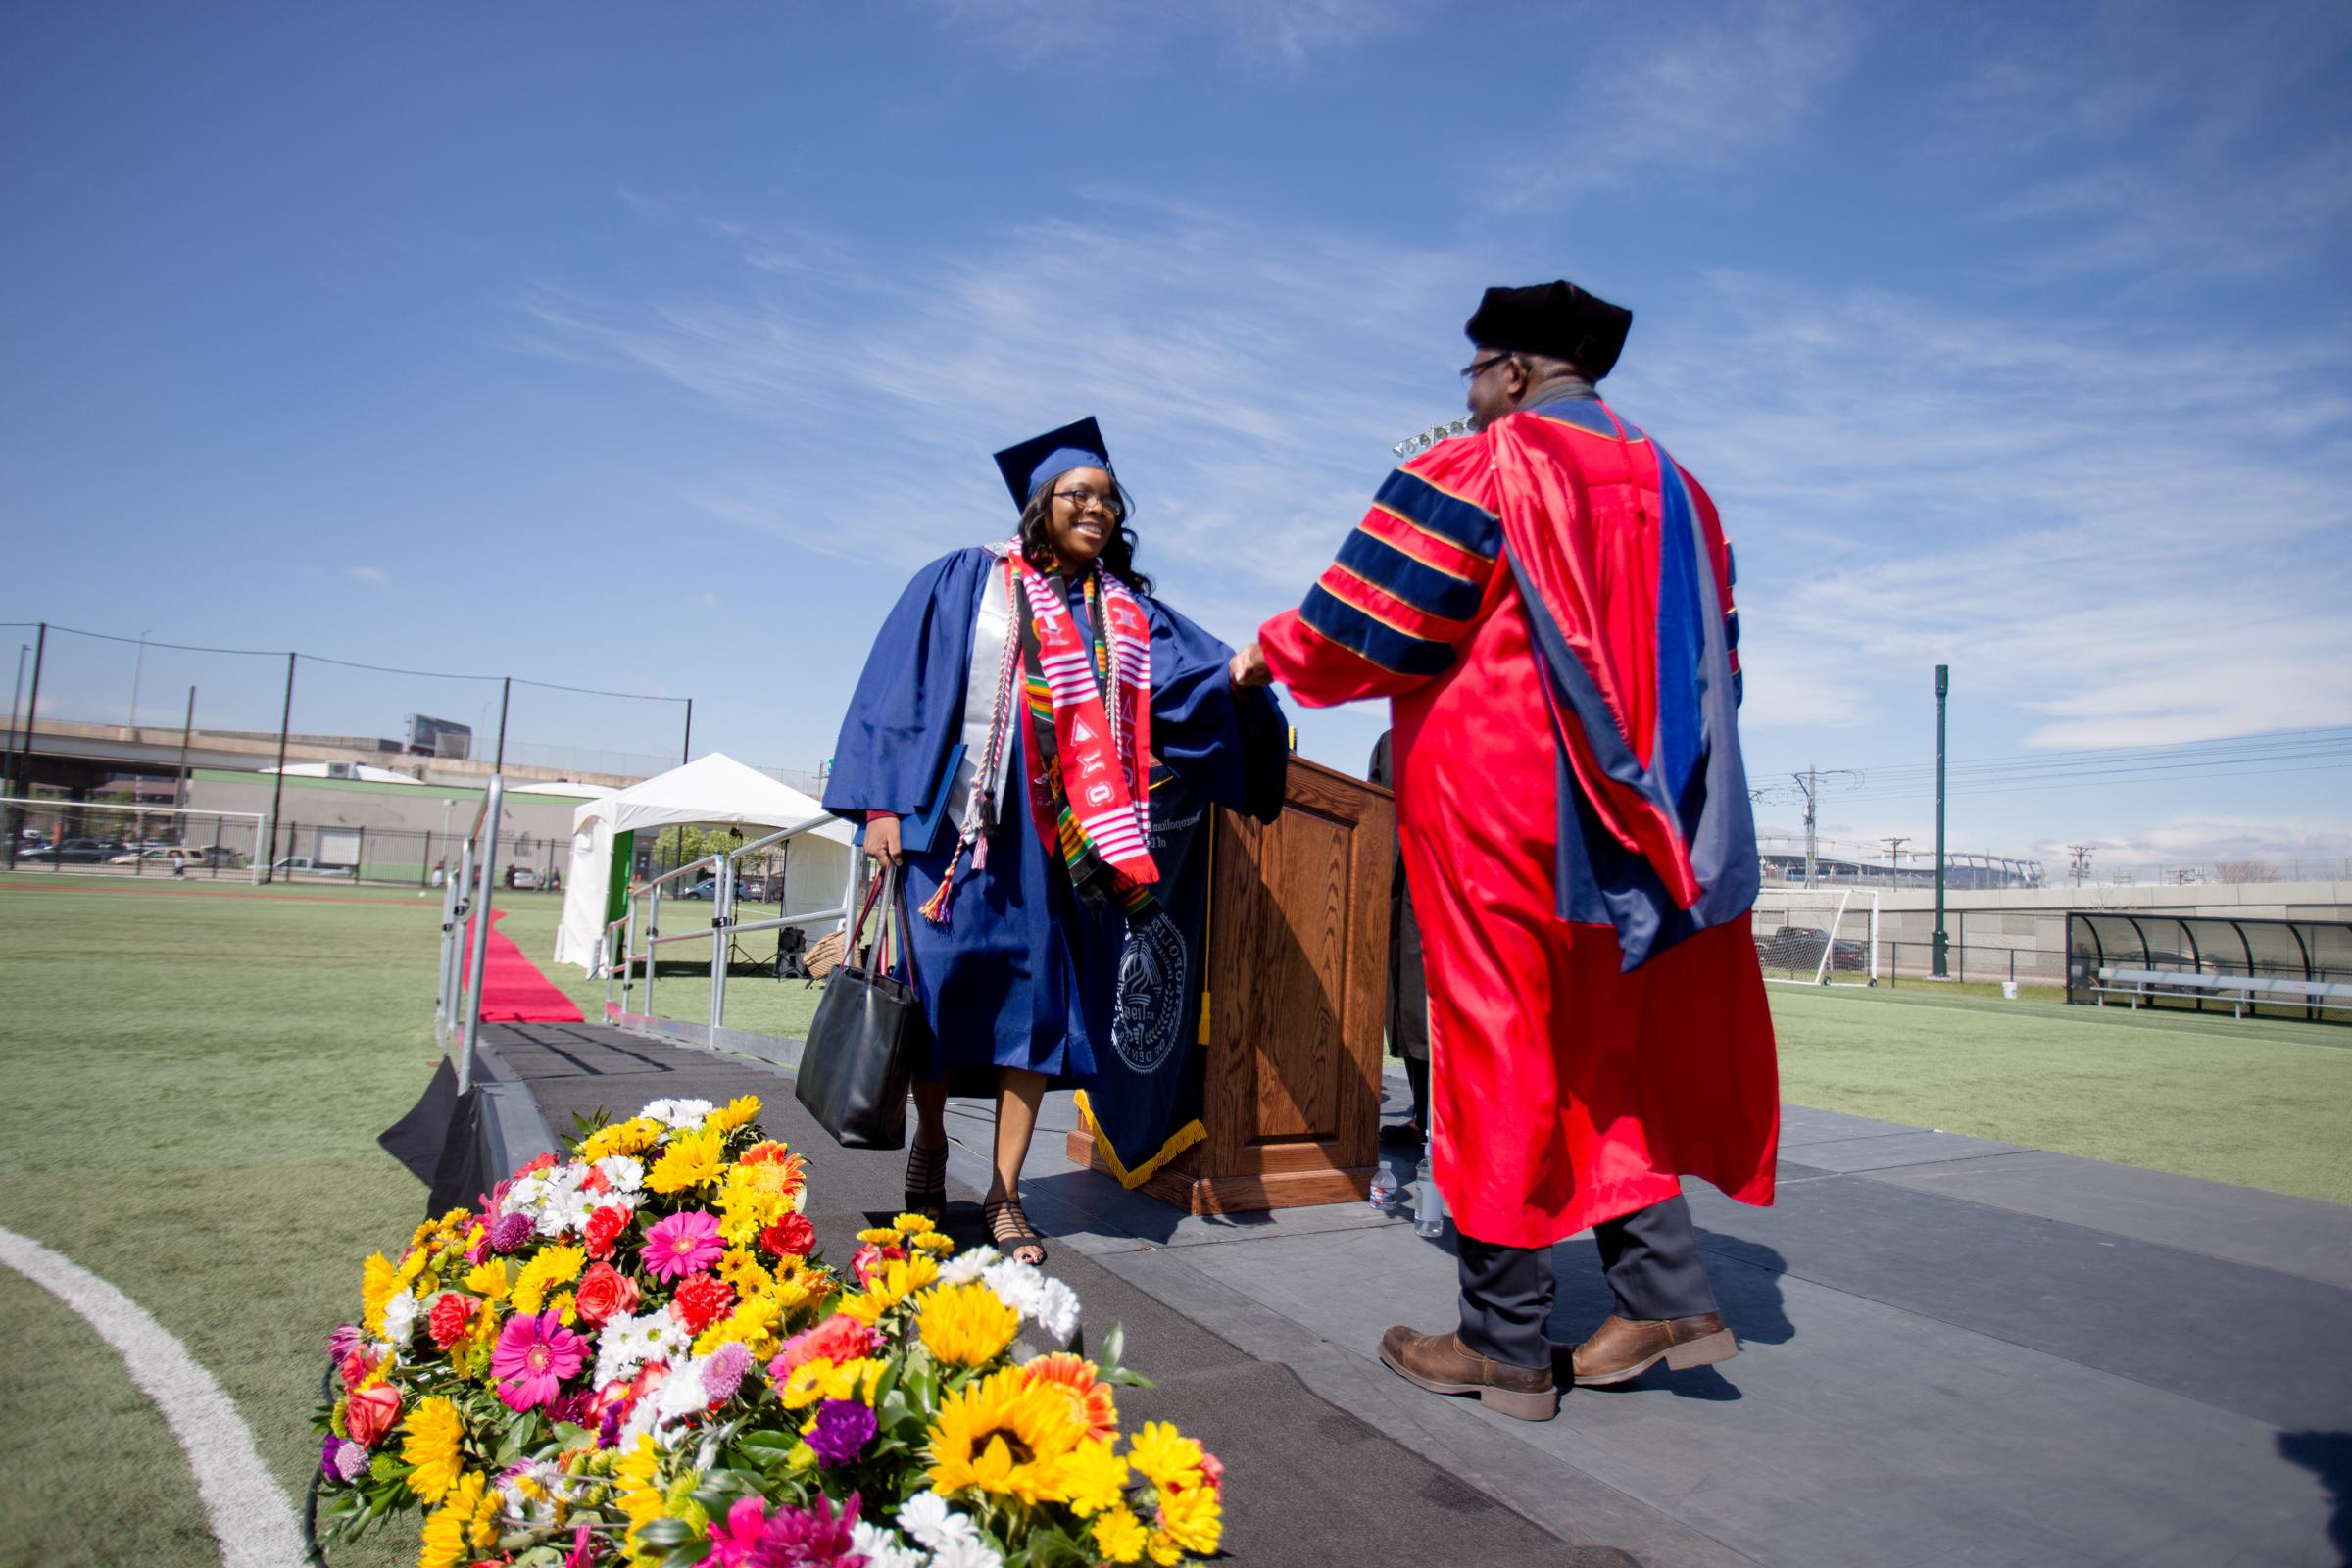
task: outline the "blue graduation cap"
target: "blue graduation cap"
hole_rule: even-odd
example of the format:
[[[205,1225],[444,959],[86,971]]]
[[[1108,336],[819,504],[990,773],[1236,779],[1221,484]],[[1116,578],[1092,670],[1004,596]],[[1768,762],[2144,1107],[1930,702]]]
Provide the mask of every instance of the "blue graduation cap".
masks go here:
[[[1075,467],[1088,466],[1111,470],[1106,448],[1094,416],[1089,416],[997,452],[994,457],[1017,508],[1025,507],[1040,486]]]

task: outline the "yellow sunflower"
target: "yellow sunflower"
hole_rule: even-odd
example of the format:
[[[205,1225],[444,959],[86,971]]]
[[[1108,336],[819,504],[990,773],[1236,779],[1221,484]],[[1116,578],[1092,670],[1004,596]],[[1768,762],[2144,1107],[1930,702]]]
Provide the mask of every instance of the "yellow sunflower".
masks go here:
[[[402,1288],[402,1284],[389,1260],[379,1251],[370,1255],[364,1264],[363,1285],[364,1324],[371,1333],[380,1336],[384,1333],[383,1314],[385,1306]]]
[[[509,1267],[505,1260],[492,1258],[469,1270],[464,1277],[463,1283],[467,1292],[494,1301],[506,1301],[511,1290]]]
[[[746,1095],[735,1098],[726,1105],[711,1112],[704,1121],[704,1128],[725,1134],[753,1120],[760,1110],[760,1102],[756,1096]]]
[[[496,1545],[498,1535],[495,1523],[500,1501],[487,1488],[485,1479],[479,1472],[467,1472],[459,1478],[442,1505],[425,1519],[417,1568],[455,1568]]]
[[[673,1141],[646,1177],[646,1186],[657,1194],[674,1194],[710,1184],[719,1179],[724,1165],[720,1134],[700,1131],[682,1135]]]
[[[453,1398],[435,1396],[419,1402],[401,1425],[407,1435],[400,1455],[413,1467],[405,1483],[411,1491],[428,1503],[441,1503],[460,1481],[464,1462],[460,1446],[465,1434],[464,1421]]]
[[[591,1163],[615,1154],[635,1155],[652,1147],[660,1138],[663,1129],[661,1123],[646,1117],[635,1117],[623,1122],[609,1125],[590,1135],[579,1147],[580,1158]]]
[[[775,1354],[780,1343],[777,1331],[781,1325],[783,1309],[775,1300],[763,1296],[746,1296],[728,1316],[707,1329],[694,1343],[693,1353],[698,1356],[709,1355],[724,1343],[737,1342],[744,1344],[757,1359],[765,1360]]]
[[[839,1363],[820,1357],[792,1368],[778,1396],[787,1408],[801,1409],[824,1400],[857,1400],[869,1403],[887,1363],[878,1359],[862,1358]]]
[[[928,1291],[919,1301],[920,1338],[935,1357],[947,1364],[976,1369],[997,1358],[1011,1343],[1019,1328],[1019,1314],[1004,1303],[985,1282],[957,1286],[943,1286]]]
[[[650,1436],[641,1434],[632,1446],[612,1466],[614,1500],[629,1521],[628,1534],[633,1548],[637,1533],[647,1525],[665,1516],[666,1505],[662,1491],[656,1483],[661,1455]]]
[[[929,1257],[920,1254],[880,1264],[869,1276],[864,1291],[844,1297],[838,1310],[870,1327],[886,1312],[916,1293],[935,1283],[938,1277],[938,1265]]]
[[[547,1293],[551,1287],[570,1282],[579,1276],[586,1263],[585,1250],[576,1247],[555,1246],[544,1249],[523,1265],[513,1288],[513,1305],[520,1312],[535,1314],[543,1309]]]
[[[929,1476],[933,1491],[944,1495],[968,1488],[1014,1498],[1026,1504],[1061,1500],[1061,1462],[1085,1437],[1085,1427],[1072,1415],[1069,1401],[1054,1390],[1033,1384],[1017,1369],[1006,1369],[948,1395],[928,1435]]]

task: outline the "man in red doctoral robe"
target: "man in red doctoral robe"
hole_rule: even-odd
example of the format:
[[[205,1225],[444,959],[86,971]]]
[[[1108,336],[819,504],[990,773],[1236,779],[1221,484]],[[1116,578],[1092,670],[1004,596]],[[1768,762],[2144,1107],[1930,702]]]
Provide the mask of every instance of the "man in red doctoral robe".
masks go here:
[[[1745,1202],[1771,1202],[1779,1117],[1775,1044],[1748,917],[1759,876],[1736,724],[1739,688],[1731,554],[1707,495],[1646,433],[1623,420],[1592,389],[1618,359],[1632,315],[1565,282],[1489,292],[1469,323],[1471,434],[1439,443],[1395,471],[1300,608],[1273,618],[1234,663],[1239,680],[1278,680],[1309,707],[1383,696],[1393,701],[1399,828],[1431,990],[1432,1164],[1459,1228],[1459,1332],[1388,1331],[1382,1359],[1409,1381],[1533,1420],[1556,1413],[1558,1390],[1546,1329],[1553,1294],[1551,1243],[1592,1226],[1617,1311],[1572,1354],[1574,1381],[1593,1385],[1727,1359],[1738,1348],[1718,1313],[1679,1178],[1695,1174]]]

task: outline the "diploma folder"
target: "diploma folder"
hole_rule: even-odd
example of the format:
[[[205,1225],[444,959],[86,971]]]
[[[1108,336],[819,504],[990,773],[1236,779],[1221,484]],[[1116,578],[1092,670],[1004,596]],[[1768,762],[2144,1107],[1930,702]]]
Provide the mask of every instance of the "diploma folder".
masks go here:
[[[900,825],[902,850],[910,854],[929,854],[943,845],[943,833],[953,833],[953,818],[950,811],[950,799],[966,754],[966,747],[959,743],[950,748],[930,798],[916,813],[902,819]]]

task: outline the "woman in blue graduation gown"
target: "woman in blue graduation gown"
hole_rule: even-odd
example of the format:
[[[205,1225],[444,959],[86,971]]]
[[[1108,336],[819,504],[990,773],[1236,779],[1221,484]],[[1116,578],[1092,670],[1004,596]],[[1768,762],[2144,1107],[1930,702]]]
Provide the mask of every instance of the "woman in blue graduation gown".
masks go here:
[[[1153,920],[1146,774],[1156,760],[1201,796],[1269,821],[1280,812],[1287,749],[1282,713],[1266,692],[1232,686],[1229,648],[1151,596],[1151,580],[1135,570],[1129,501],[1091,417],[996,455],[1021,517],[1012,540],[954,552],[916,573],[875,641],[839,736],[823,804],[865,827],[866,853],[904,867],[901,918],[937,1054],[913,1089],[919,1122],[906,1178],[907,1207],[936,1215],[944,1203],[945,1105],[952,1075],[963,1093],[992,1077],[997,1101],[994,1175],[983,1212],[992,1241],[1021,1259],[1042,1261],[1045,1248],[1019,1205],[1017,1182],[1048,1085],[1087,1079],[1110,1043],[1127,933]]]

